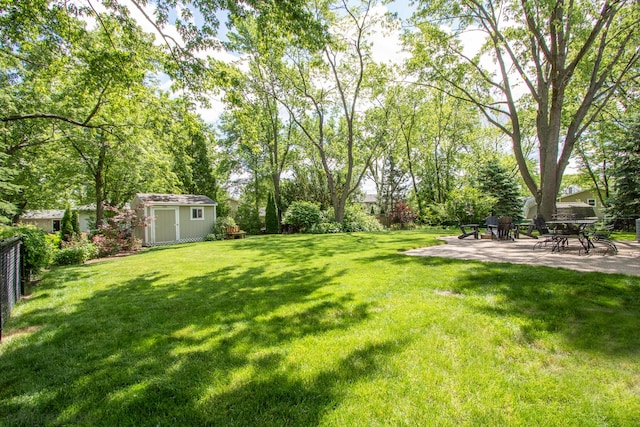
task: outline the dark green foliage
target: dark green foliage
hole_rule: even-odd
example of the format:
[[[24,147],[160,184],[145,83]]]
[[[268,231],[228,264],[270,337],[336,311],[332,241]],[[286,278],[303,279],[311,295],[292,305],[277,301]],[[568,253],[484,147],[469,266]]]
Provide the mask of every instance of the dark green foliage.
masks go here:
[[[321,212],[319,206],[311,202],[299,201],[291,204],[285,214],[282,222],[292,227],[292,231],[297,232],[301,232],[310,231],[315,224],[319,224],[321,220]]]
[[[640,218],[640,116],[636,116],[630,122],[627,130],[624,134],[622,138],[615,142],[615,162],[609,173],[614,180],[614,194],[610,202],[609,212],[616,218]]]
[[[74,230],[73,226],[72,213],[71,209],[68,204],[62,217],[61,225],[60,234],[62,241],[67,241],[65,242],[71,241],[74,235]]]
[[[237,215],[236,221],[240,228],[245,231],[249,234],[260,234],[261,223],[258,210],[253,204],[247,203],[243,203],[239,205]]]
[[[5,161],[7,157],[4,153],[0,152],[0,223],[8,223],[13,215],[16,211],[16,206],[7,199],[7,196],[14,194],[21,188],[10,182],[16,174],[16,171],[10,168],[5,166]],[[0,143],[0,150],[4,145]]]
[[[74,209],[71,213],[71,222],[73,230],[74,235],[78,235],[80,234],[80,230],[79,217],[78,212]]]
[[[268,197],[265,216],[265,221],[266,233],[271,234],[275,234],[279,233],[279,224],[277,212],[274,199],[272,194],[270,193]]]
[[[187,153],[192,160],[191,169],[192,175],[191,179],[192,183],[188,191],[193,194],[198,194],[205,195],[215,200],[217,199],[217,182],[214,175],[207,149],[207,135],[202,128],[191,133],[191,144],[187,149]],[[201,128],[205,125],[200,123]]]
[[[479,181],[479,187],[482,192],[495,198],[496,200],[492,207],[492,214],[499,217],[505,216],[509,216],[516,220],[522,219],[523,203],[520,198],[518,185],[514,175],[506,167],[501,165],[495,158],[480,166],[478,177]]]
[[[286,211],[291,204],[297,201],[309,201],[317,204],[324,210],[332,206],[330,192],[324,172],[320,169],[301,165],[297,165],[293,167],[294,171],[293,178],[282,179],[280,191],[282,202],[281,210]]]
[[[32,225],[21,225],[21,226],[5,228],[0,234],[0,237],[7,238],[17,235],[21,236],[25,249],[25,256],[26,268],[31,272],[36,273],[48,266],[51,256],[50,250],[45,238],[46,234],[43,230]]]
[[[95,258],[98,254],[98,250],[97,246],[85,240],[75,240],[71,242],[63,243],[63,247],[54,255],[54,263],[57,265],[66,265],[81,264],[90,259]]]

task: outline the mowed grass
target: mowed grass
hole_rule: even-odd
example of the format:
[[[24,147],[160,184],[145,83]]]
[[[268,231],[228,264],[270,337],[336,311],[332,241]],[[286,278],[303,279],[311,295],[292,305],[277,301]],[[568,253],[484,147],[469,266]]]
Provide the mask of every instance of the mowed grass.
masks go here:
[[[133,256],[47,272],[30,297],[16,306],[0,345],[0,425],[175,426],[217,425],[224,426],[456,426],[460,425],[523,426],[640,426],[640,279],[636,277],[574,272],[561,269],[404,256],[400,250],[436,244],[435,232],[417,231],[374,234],[263,236],[243,240],[211,242],[152,249]]]

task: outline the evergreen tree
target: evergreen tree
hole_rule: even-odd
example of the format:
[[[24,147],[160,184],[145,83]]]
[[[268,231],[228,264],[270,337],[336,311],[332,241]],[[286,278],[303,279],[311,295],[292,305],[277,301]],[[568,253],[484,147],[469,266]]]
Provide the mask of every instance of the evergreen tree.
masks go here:
[[[275,234],[279,233],[279,228],[278,217],[277,213],[274,199],[273,194],[270,193],[268,196],[267,206],[266,207],[265,220],[266,234]]]
[[[640,115],[631,120],[627,129],[622,138],[615,142],[615,162],[610,171],[610,175],[614,179],[613,188],[613,197],[610,201],[610,205],[609,212],[616,218],[640,218]]]
[[[60,235],[62,240],[67,242],[72,240],[74,233],[72,215],[71,211],[71,207],[67,204],[61,223]]]
[[[80,231],[79,216],[77,211],[73,210],[71,213],[71,221],[74,235],[80,235]]]
[[[501,165],[495,158],[480,166],[479,173],[479,188],[486,194],[495,197],[496,201],[492,207],[493,216],[510,216],[515,221],[522,219],[523,203],[520,198],[519,193],[519,188],[515,178],[506,167]]]

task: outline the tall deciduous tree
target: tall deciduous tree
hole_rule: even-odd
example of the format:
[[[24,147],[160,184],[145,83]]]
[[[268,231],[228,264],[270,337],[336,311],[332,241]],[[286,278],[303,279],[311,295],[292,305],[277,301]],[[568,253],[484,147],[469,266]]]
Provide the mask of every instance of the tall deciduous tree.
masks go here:
[[[576,143],[585,132],[622,83],[631,76],[631,71],[640,58],[638,25],[640,17],[637,2],[633,0],[520,0],[446,0],[420,3],[421,7],[415,18],[420,32],[413,37],[414,65],[423,72],[422,83],[432,84],[441,81],[461,92],[451,94],[476,105],[488,121],[510,137],[520,172],[527,187],[537,200],[540,213],[548,217],[555,211],[555,201],[563,175]],[[539,166],[539,180],[529,166],[525,155],[521,112],[530,103],[537,109],[536,130]],[[460,40],[462,36],[470,34],[477,38],[482,34],[486,37],[483,50],[476,56],[468,54]],[[449,30],[442,30],[443,19],[449,23]],[[446,49],[435,49],[436,44]]]
[[[283,84],[279,101],[289,112],[295,123],[305,135],[309,146],[316,154],[325,173],[336,221],[343,222],[347,201],[359,188],[371,159],[380,147],[378,140],[365,137],[366,131],[363,126],[364,106],[372,91],[370,86],[377,68],[371,57],[371,47],[368,39],[372,27],[379,18],[373,11],[374,1],[364,1],[354,4],[340,0],[336,9],[330,11],[326,4],[316,11],[331,32],[331,39],[317,52],[294,47],[289,53],[289,67],[280,80]]]
[[[278,72],[282,69],[285,43],[294,41],[284,35],[265,34],[263,29],[258,27],[258,19],[246,19],[243,23],[237,24],[237,32],[229,35],[231,41],[228,46],[245,53],[249,69],[238,81],[236,85],[227,90],[227,99],[229,106],[236,118],[236,123],[243,127],[244,131],[264,153],[266,158],[265,167],[271,179],[275,201],[280,223],[282,210],[281,182],[283,174],[291,165],[294,147],[293,140],[293,122],[280,109],[278,103]],[[280,32],[285,33],[281,27]]]

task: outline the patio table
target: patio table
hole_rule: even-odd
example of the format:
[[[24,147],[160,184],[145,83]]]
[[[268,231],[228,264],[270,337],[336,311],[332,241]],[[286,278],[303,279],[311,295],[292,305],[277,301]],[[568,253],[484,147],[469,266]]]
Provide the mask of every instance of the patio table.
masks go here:
[[[568,239],[573,236],[577,237],[580,244],[585,253],[588,253],[595,246],[591,240],[589,234],[585,232],[587,226],[595,224],[598,220],[594,219],[559,219],[546,222],[547,226],[553,229],[553,232],[557,237],[552,248],[552,252],[558,252],[568,246]]]

